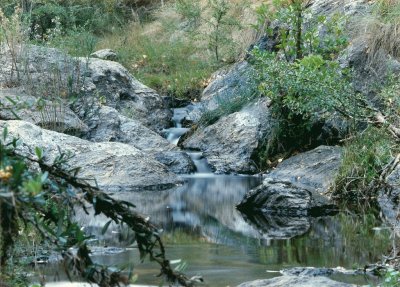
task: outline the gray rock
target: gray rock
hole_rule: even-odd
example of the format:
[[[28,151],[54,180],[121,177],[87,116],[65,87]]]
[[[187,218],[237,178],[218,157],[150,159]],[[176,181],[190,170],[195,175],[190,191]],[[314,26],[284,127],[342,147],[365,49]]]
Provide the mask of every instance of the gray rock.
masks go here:
[[[15,85],[22,85],[26,93],[33,96],[41,96],[48,93],[50,98],[57,98],[71,90],[79,95],[76,100],[73,109],[81,119],[83,119],[90,129],[96,124],[91,121],[101,105],[111,106],[126,116],[136,119],[152,130],[159,131],[170,125],[171,111],[167,109],[161,96],[135,79],[122,65],[116,62],[93,58],[73,58],[56,49],[29,45],[24,45],[18,59],[19,80],[16,73],[13,69],[10,52],[5,48],[0,49],[0,86]]]
[[[121,115],[116,109],[106,106],[101,106],[96,114],[92,119],[93,124],[92,129],[85,137],[87,140],[98,142],[119,142],[131,145],[142,151],[152,154],[164,151],[180,150],[175,146],[171,145],[167,140],[155,132],[146,127],[139,121]]]
[[[330,276],[335,274],[350,275],[364,275],[366,274],[364,270],[362,269],[352,270],[348,270],[342,267],[331,268],[327,268],[305,267],[293,267],[295,268],[285,269],[284,269],[279,272],[283,275],[296,276]]]
[[[117,61],[118,57],[117,53],[114,51],[110,49],[101,49],[103,50],[99,50],[91,54],[90,57],[95,58],[97,58],[105,60],[113,61]]]
[[[341,151],[340,147],[333,147],[321,146],[311,151],[297,155],[284,161],[274,170],[267,176],[262,185],[248,192],[238,207],[247,214],[253,210],[257,210],[263,213],[281,216],[300,216],[329,214],[336,209],[335,205],[323,194],[333,182],[340,165]]]
[[[195,171],[195,167],[190,157],[185,153],[180,151],[180,149],[174,145],[170,144],[167,140],[148,128],[138,121],[121,115],[118,111],[113,108],[105,106],[101,106],[96,114],[92,119],[92,123],[96,123],[90,132],[86,134],[85,138],[91,141],[98,142],[119,142],[128,144],[146,153],[167,166],[172,172],[180,174],[187,174]]]
[[[269,279],[261,280],[257,280],[250,282],[242,283],[236,287],[288,287],[286,286],[295,287],[313,287],[317,286],[332,287],[356,287],[357,285],[350,284],[334,281],[328,278],[319,276],[320,277],[298,276],[282,276]]]
[[[130,191],[137,191],[153,189],[160,189],[174,186],[181,181],[163,165],[139,150],[132,146],[120,143],[105,142],[101,143],[95,143],[67,135],[42,129],[30,123],[21,121],[0,121],[0,131],[7,126],[10,138],[19,138],[20,144],[17,151],[29,157],[35,158],[35,146],[44,149],[46,162],[52,163],[62,150],[63,153],[70,153],[74,155],[69,162],[70,167],[81,167],[81,171],[80,175],[84,178],[94,178],[101,189],[109,192]]]
[[[66,104],[61,101],[56,102],[43,99],[39,99],[28,95],[21,91],[16,89],[0,89],[0,120],[23,120],[29,122],[47,129],[54,130],[59,132],[77,135],[81,135],[87,132],[88,128],[78,117],[72,110],[68,108]]]
[[[6,87],[22,85],[26,88],[28,94],[35,96],[49,90],[48,88],[56,78],[58,87],[61,89],[67,86],[68,79],[75,84],[75,76],[80,74],[79,70],[76,65],[78,61],[56,49],[31,45],[22,45],[14,48],[15,57],[11,57],[11,51],[5,44],[0,47],[0,86],[6,86]],[[14,60],[16,61],[17,69],[15,69]]]
[[[356,21],[358,16],[363,16],[370,11],[370,1],[366,0],[314,0],[311,5],[310,8],[312,16],[324,15],[328,17],[334,15],[335,13],[339,13],[342,15],[349,17],[354,17]]]
[[[80,98],[76,107],[80,110],[80,116],[89,115],[89,129],[91,126],[90,115],[96,114],[96,109],[93,109],[93,105],[97,106],[101,104],[114,108],[124,115],[139,121],[151,129],[159,132],[170,124],[170,120],[172,113],[165,105],[163,99],[153,90],[149,88],[137,80],[119,63],[105,60],[92,58],[88,59],[84,58],[80,58],[81,64],[85,69],[83,82],[84,84],[84,96]]]
[[[395,227],[398,227],[400,222],[400,204],[399,206],[400,200],[400,166],[398,166],[388,178],[386,187],[381,190],[378,197],[378,201],[381,211],[382,215],[386,221]],[[399,234],[399,231],[395,228],[396,233]]]
[[[196,168],[192,160],[188,154],[184,152],[176,151],[168,151],[164,152],[160,152],[154,155],[156,160],[167,166],[171,171],[177,174],[188,174],[192,173],[196,171]]]
[[[254,71],[250,64],[245,61],[237,63],[228,69],[227,68],[218,71],[212,76],[210,84],[205,89],[202,94],[200,103],[196,105],[192,111],[189,114],[186,119],[192,122],[198,122],[204,113],[212,111],[225,104],[245,95],[250,95],[257,87],[252,76]]]
[[[377,88],[384,84],[388,76],[395,74],[398,75],[400,72],[400,62],[383,51],[379,51],[379,61],[375,62],[370,59],[370,50],[368,42],[365,38],[360,37],[354,40],[342,53],[339,59],[341,67],[346,68],[351,68],[353,71],[353,83],[355,90],[367,96],[371,99],[377,92]]]
[[[195,133],[182,143],[183,147],[187,149],[202,150],[209,163],[217,173],[253,173],[257,172],[257,167],[251,158],[252,155],[259,145],[259,143],[271,129],[270,114],[268,108],[269,100],[266,98],[262,98],[257,101],[248,105],[238,112],[229,115],[222,118],[214,124],[202,129],[197,130]]]

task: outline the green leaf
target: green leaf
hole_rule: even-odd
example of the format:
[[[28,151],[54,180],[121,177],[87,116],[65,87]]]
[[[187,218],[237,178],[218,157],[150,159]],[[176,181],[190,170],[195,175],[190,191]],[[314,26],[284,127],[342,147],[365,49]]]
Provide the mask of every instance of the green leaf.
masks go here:
[[[43,150],[41,148],[37,147],[35,147],[35,153],[38,158],[39,161],[41,161],[43,157]]]
[[[109,220],[103,227],[101,231],[101,234],[104,235],[107,231],[109,227],[112,222],[112,220]]]

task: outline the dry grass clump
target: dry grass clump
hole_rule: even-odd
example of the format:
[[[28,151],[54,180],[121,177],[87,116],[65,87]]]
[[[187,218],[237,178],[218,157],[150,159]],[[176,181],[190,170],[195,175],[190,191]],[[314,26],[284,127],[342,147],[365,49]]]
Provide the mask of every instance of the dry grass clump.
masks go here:
[[[361,27],[359,33],[364,36],[368,44],[369,65],[373,67],[378,67],[384,63],[385,63],[388,55],[394,58],[400,58],[400,0],[379,0],[374,3],[372,17],[370,16],[362,20],[359,26]]]
[[[114,33],[106,35],[99,41],[97,48],[113,48],[119,53],[121,62],[140,80],[160,93],[189,98],[195,98],[199,96],[211,74],[222,66],[225,62],[216,63],[208,47],[208,35],[210,28],[206,21],[200,21],[196,27],[195,33],[189,31],[187,22],[177,10],[175,1],[165,1],[164,5],[153,11],[149,21],[134,21]],[[234,60],[239,59],[250,45],[255,42],[256,33],[251,25],[256,22],[255,7],[261,4],[261,0],[250,0],[245,9],[239,9],[231,11],[244,28],[239,31],[232,31],[231,37],[235,43]],[[203,8],[208,6],[209,0],[199,0],[196,4]],[[211,16],[207,14],[210,10],[204,9],[201,17],[206,19]],[[235,3],[241,4],[245,1],[231,0],[233,8]]]

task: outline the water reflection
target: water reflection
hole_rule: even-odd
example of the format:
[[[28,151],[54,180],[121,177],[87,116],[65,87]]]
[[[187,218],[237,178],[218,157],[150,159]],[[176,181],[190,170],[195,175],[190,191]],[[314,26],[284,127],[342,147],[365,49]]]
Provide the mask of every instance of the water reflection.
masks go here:
[[[234,286],[245,281],[276,276],[276,273],[266,273],[266,270],[279,270],[285,268],[299,266],[330,267],[342,266],[348,269],[377,261],[390,245],[388,232],[384,229],[378,232],[373,229],[381,224],[372,214],[361,217],[341,213],[332,217],[308,218],[262,218],[257,222],[246,219],[233,207],[241,200],[246,191],[258,185],[262,179],[256,177],[203,175],[201,176],[188,176],[184,185],[171,190],[136,193],[120,193],[118,197],[136,204],[139,211],[149,216],[152,221],[164,229],[163,237],[167,245],[167,257],[173,259],[182,259],[187,261],[189,268],[185,271],[189,275],[203,275],[210,286]],[[160,279],[153,276],[158,273],[157,266],[151,263],[139,264],[137,250],[131,249],[114,256],[96,254],[96,260],[108,264],[120,264],[128,262],[135,262],[135,269],[139,274],[139,284],[158,284]],[[109,244],[114,245],[123,244],[116,239],[126,239],[131,236],[115,226],[104,240]],[[98,217],[94,219],[80,219],[100,229],[106,221]],[[355,281],[361,284],[367,283],[359,278]]]

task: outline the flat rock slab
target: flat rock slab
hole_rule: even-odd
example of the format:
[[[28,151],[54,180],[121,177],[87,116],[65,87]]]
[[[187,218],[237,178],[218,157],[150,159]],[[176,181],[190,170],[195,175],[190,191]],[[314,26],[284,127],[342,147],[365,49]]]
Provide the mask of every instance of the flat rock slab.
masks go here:
[[[70,153],[74,155],[69,162],[70,167],[81,167],[81,171],[80,176],[84,178],[94,178],[101,189],[111,192],[128,191],[139,191],[153,189],[160,189],[172,187],[181,182],[176,175],[168,171],[167,167],[157,161],[151,157],[132,146],[126,144],[111,142],[95,143],[71,136],[47,130],[42,129],[30,123],[21,121],[0,121],[0,131],[7,127],[9,134],[9,138],[19,138],[20,144],[17,149],[19,153],[23,154],[29,157],[36,158],[35,152],[35,148],[39,147],[44,150],[45,158],[45,162],[52,163],[56,157],[60,155],[60,152],[66,153]]]
[[[335,281],[330,279],[326,277],[319,276],[315,277],[305,276],[283,276],[277,277],[271,279],[259,280],[243,283],[236,287],[289,287],[287,286],[294,287],[314,287],[318,286],[323,287],[355,287],[358,285],[349,284]]]

